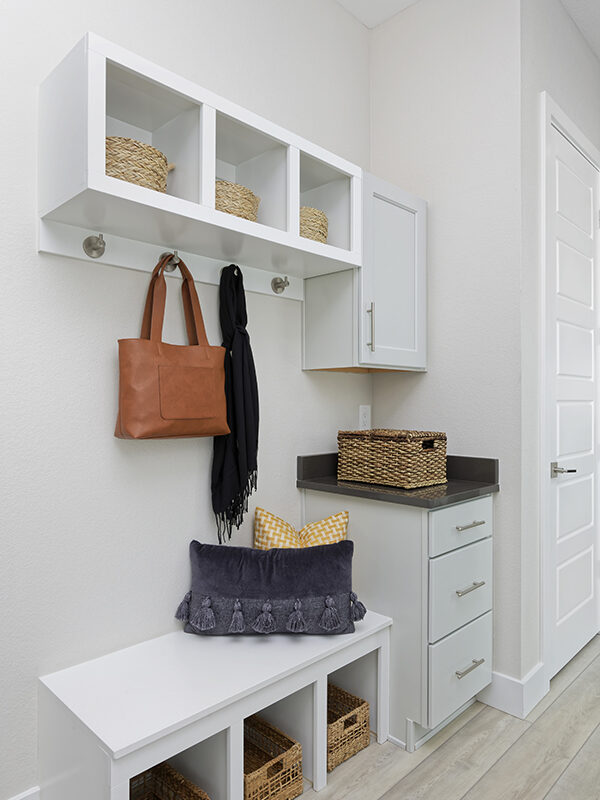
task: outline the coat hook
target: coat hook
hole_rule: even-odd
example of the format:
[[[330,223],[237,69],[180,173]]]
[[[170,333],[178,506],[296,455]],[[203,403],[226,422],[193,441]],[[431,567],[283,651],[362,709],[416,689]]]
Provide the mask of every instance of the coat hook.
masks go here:
[[[273,278],[271,282],[271,286],[273,293],[280,294],[284,292],[285,288],[289,286],[289,281],[287,276],[283,277],[285,278],[277,277]]]
[[[160,257],[160,260],[164,259],[167,256],[171,255],[170,260],[166,264],[164,268],[165,272],[173,272],[176,268],[180,261],[178,254],[178,250],[174,250],[172,254],[167,251],[162,253]]]
[[[97,235],[90,235],[83,240],[82,247],[87,256],[94,259],[100,257],[104,254],[106,247],[106,243],[101,232]]]

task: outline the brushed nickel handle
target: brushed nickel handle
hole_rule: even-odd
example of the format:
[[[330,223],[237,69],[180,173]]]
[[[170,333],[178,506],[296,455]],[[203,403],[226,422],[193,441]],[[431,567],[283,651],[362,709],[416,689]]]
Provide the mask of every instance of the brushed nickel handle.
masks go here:
[[[456,531],[461,532],[473,528],[484,525],[486,521],[484,520],[476,520],[471,523],[464,525],[460,526],[456,525]]]
[[[369,307],[366,313],[370,315],[371,341],[366,343],[369,348],[370,347],[371,351],[375,353],[375,303],[371,302]]]
[[[553,461],[550,465],[551,469],[551,478],[555,478],[558,474],[575,473],[578,471],[575,469],[570,469],[559,467],[557,462]]]
[[[483,587],[486,583],[486,581],[477,581],[472,583],[472,585],[464,589],[460,590],[456,590],[456,594],[458,597],[462,597],[467,594],[479,588]]]
[[[472,663],[469,667],[462,671],[456,671],[455,674],[459,680],[463,678],[468,674],[478,667],[482,665],[486,659],[482,658],[477,660],[473,659]]]

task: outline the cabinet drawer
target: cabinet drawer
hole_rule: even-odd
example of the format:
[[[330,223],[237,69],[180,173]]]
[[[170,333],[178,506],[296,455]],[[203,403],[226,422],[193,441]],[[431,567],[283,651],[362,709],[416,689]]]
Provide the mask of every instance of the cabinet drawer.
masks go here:
[[[429,642],[433,643],[492,608],[492,539],[489,538],[438,557],[429,561]]]
[[[492,611],[483,616],[437,643],[428,647],[429,655],[429,694],[428,725],[431,729],[436,726],[491,682],[492,638]]]
[[[453,506],[430,512],[428,518],[429,548],[429,556],[433,557],[486,537],[492,535],[492,515],[493,511],[492,496],[487,496]]]

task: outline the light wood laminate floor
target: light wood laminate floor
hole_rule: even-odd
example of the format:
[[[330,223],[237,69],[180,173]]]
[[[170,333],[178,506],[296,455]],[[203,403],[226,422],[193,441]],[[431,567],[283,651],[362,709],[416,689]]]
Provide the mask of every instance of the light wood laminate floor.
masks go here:
[[[327,788],[318,793],[307,787],[301,800],[469,800],[600,800],[600,636],[596,636],[551,682],[550,691],[526,719],[521,720],[477,702],[411,755],[389,743],[380,746],[375,743],[329,774]]]

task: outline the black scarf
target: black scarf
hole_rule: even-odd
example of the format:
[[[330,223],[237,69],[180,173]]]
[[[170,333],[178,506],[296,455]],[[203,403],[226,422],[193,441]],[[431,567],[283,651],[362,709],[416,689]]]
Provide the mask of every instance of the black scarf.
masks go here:
[[[220,319],[225,355],[225,391],[227,402],[227,418],[231,434],[214,438],[214,448],[212,472],[212,502],[217,524],[219,543],[231,538],[233,526],[239,528],[248,509],[248,498],[256,488],[259,415],[258,389],[253,357],[248,334],[246,330],[247,316],[242,272],[235,264],[222,269],[219,289],[220,305]]]

